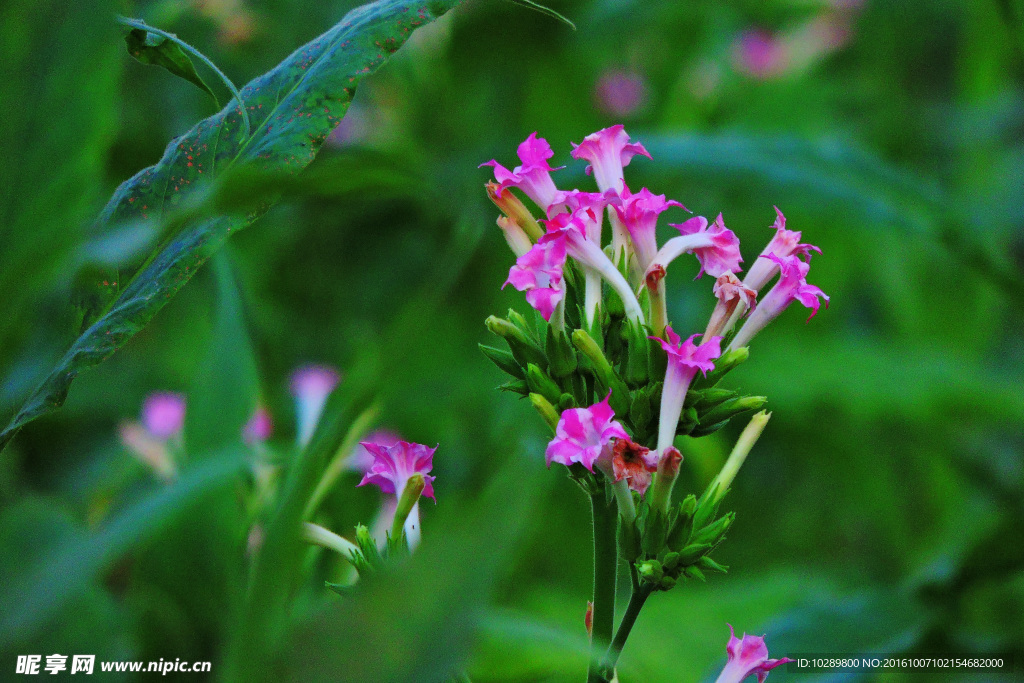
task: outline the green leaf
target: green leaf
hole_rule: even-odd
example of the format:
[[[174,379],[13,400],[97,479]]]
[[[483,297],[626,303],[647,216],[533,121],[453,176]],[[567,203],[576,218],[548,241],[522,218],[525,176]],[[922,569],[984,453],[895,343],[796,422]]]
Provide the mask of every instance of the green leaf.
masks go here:
[[[181,47],[170,39],[139,28],[133,28],[124,36],[129,54],[138,61],[144,64],[159,66],[176,76],[190,82],[209,94],[219,109],[220,105],[217,96],[198,74],[191,60]]]
[[[513,3],[531,9],[555,19],[567,25],[575,31],[577,27],[573,22],[563,15],[552,9],[531,0],[509,0]]]
[[[121,184],[98,219],[98,229],[127,221],[158,220],[181,204],[195,200],[199,187],[228,170],[250,165],[259,171],[297,173],[310,163],[331,130],[340,122],[360,81],[381,66],[416,28],[431,21],[458,4],[461,0],[444,0],[413,4],[389,0],[383,0],[351,10],[340,23],[287,58],[276,68],[242,88],[241,97],[252,121],[253,133],[246,138],[241,110],[233,103],[171,142],[160,162]],[[192,220],[168,238],[153,253],[99,319],[89,327],[30,396],[0,436],[0,451],[26,423],[61,407],[77,374],[104,361],[144,326],[234,232],[252,223],[270,207],[273,197],[269,197],[253,210]]]

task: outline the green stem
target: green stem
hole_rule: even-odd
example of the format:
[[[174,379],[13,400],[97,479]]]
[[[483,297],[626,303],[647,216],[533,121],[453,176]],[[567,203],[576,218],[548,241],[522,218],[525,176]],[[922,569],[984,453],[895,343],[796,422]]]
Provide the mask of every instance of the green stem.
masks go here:
[[[588,671],[588,683],[600,683],[605,680],[600,673],[600,655],[608,646],[612,638],[614,618],[617,559],[616,534],[616,510],[614,505],[607,502],[603,486],[592,493],[593,526],[594,530],[594,580],[591,649],[591,659]]]
[[[601,668],[607,678],[602,680],[611,679],[620,654],[641,610],[653,590],[645,584],[634,588],[622,619],[603,661]]]

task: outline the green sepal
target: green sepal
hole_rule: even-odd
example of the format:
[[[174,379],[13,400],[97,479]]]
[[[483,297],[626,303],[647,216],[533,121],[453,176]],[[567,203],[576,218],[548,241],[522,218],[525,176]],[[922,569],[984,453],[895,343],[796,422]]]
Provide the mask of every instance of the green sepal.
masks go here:
[[[638,390],[633,393],[629,411],[629,418],[635,429],[639,432],[645,432],[653,417],[651,402],[648,396],[644,390]]]
[[[530,393],[529,396],[531,403],[544,420],[554,432],[556,428],[559,420],[559,414],[547,399],[542,395],[535,393]]]
[[[666,543],[669,548],[676,551],[680,550],[689,539],[693,526],[693,515],[696,508],[696,497],[691,493],[679,506],[679,512],[667,536]]]
[[[377,570],[383,566],[384,561],[369,530],[365,525],[359,524],[355,530],[356,545],[358,546],[360,555],[368,570]],[[353,564],[362,575],[363,571],[359,565],[363,563],[354,561]]]
[[[698,420],[704,424],[713,425],[730,419],[742,413],[761,409],[767,401],[767,397],[761,396],[744,396],[730,399],[700,415]]]
[[[630,393],[628,387],[618,376],[605,356],[592,337],[583,330],[575,330],[572,335],[572,341],[577,350],[590,361],[596,378],[600,386],[601,399],[610,389],[612,393],[610,404],[615,413],[621,415],[628,414],[630,403]]]
[[[576,371],[578,363],[575,350],[565,332],[555,330],[552,326],[548,326],[545,342],[545,348],[549,363],[549,369],[552,376],[559,379],[567,377]]]
[[[701,529],[714,519],[718,511],[718,503],[716,502],[718,487],[713,481],[705,490],[699,499],[696,503],[693,515],[693,528],[698,530]]]
[[[684,407],[681,414],[676,433],[677,435],[684,436],[691,434],[694,429],[699,425],[699,419],[698,414],[695,408],[691,407]]]
[[[647,337],[648,331],[639,324],[629,321],[626,325],[627,337],[627,354],[624,372],[626,383],[633,387],[640,387],[646,385],[648,381],[649,353],[650,341]]]
[[[712,549],[712,545],[708,543],[691,543],[679,551],[679,561],[683,566],[694,564],[703,556]]]
[[[696,528],[690,540],[691,544],[698,544],[707,543],[713,546],[720,542],[731,525],[735,517],[734,513],[730,512],[712,523],[698,530]]]
[[[695,405],[700,413],[715,407],[727,400],[737,396],[734,390],[711,387],[698,392],[698,400]]]
[[[676,578],[667,574],[662,577],[657,586],[658,590],[665,591],[671,590],[675,586],[677,582]]]
[[[723,573],[727,573],[728,569],[728,566],[722,565],[705,555],[700,558],[697,563],[698,566],[709,571],[713,571]]]
[[[510,321],[496,316],[489,316],[484,323],[491,332],[501,337],[506,341],[513,356],[520,366],[525,367],[532,362],[543,367],[547,367],[547,357],[529,332]]]
[[[531,393],[539,394],[545,397],[550,403],[557,404],[560,400],[562,392],[559,386],[538,366],[532,363],[527,366],[527,383]]]
[[[715,361],[715,368],[705,376],[698,375],[695,379],[694,386],[701,389],[714,386],[729,372],[744,362],[749,358],[749,349],[746,347],[741,347],[727,352]]]
[[[645,554],[650,557],[654,557],[658,555],[664,547],[666,538],[668,523],[667,517],[662,511],[655,509],[651,509],[646,519],[643,531],[642,540],[642,547]]]
[[[526,374],[524,370],[515,359],[511,352],[482,344],[477,344],[483,354],[504,372],[518,379],[526,379]]]
[[[619,546],[622,557],[629,562],[633,562],[640,556],[642,548],[640,534],[635,521],[628,522],[620,516],[619,519]]]
[[[530,392],[530,390],[526,380],[513,380],[503,384],[498,387],[499,390],[506,391],[519,394],[526,397]]]
[[[689,578],[694,578],[698,579],[702,581],[706,581],[705,575],[703,573],[696,565],[691,565],[684,568],[683,574]]]
[[[729,419],[709,425],[699,424],[690,432],[689,436],[696,438],[707,436],[720,430],[728,424]]]
[[[326,588],[339,595],[345,597],[350,596],[354,591],[354,586],[326,581],[324,583]]]

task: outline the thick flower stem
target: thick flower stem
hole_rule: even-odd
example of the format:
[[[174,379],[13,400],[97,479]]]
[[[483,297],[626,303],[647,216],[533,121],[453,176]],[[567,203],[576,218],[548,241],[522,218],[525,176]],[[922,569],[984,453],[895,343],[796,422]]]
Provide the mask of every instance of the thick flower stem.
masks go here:
[[[599,678],[600,681],[606,681],[611,679],[620,654],[641,610],[651,593],[651,588],[645,585],[635,586],[619,626],[605,656],[600,669],[605,678]]]
[[[588,683],[600,683],[605,681],[600,672],[600,659],[611,641],[614,621],[617,557],[616,535],[617,519],[616,506],[607,502],[603,487],[591,493],[592,500],[594,539],[594,577],[593,610],[591,645],[591,659],[588,671]]]
[[[666,292],[664,278],[660,278],[652,286],[648,283],[648,290],[650,306],[650,323],[653,335],[659,337],[663,335],[664,330],[668,323],[667,316],[667,311]]]

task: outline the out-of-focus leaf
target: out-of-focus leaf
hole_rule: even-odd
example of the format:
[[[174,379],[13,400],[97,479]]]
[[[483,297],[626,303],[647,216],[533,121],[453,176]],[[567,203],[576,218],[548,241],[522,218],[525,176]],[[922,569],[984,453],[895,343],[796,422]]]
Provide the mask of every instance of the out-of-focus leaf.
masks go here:
[[[98,219],[101,226],[139,218],[160,217],[190,196],[201,183],[232,167],[252,164],[259,170],[297,172],[311,162],[328,133],[341,121],[359,81],[384,63],[416,27],[428,23],[456,5],[459,0],[447,0],[411,5],[393,0],[381,0],[355,9],[328,32],[293,53],[275,69],[248,84],[242,91],[242,99],[254,126],[251,137],[242,135],[242,112],[235,102],[170,143],[162,160],[122,184]],[[177,292],[232,233],[256,220],[269,207],[269,203],[243,215],[223,215],[194,221],[166,240],[150,257],[105,313],[81,336],[0,434],[0,450],[24,424],[63,405],[76,374],[103,361],[150,321],[159,309]]]
[[[141,63],[161,67],[178,77],[192,83],[211,96],[216,106],[220,107],[219,100],[214,92],[198,74],[191,60],[178,44],[163,36],[134,27],[124,37],[129,54]]]
[[[57,547],[19,580],[4,583],[0,599],[0,649],[10,641],[26,637],[43,624],[69,600],[79,594],[109,562],[160,528],[170,523],[175,516],[206,495],[232,481],[238,473],[243,461],[237,452],[227,451],[211,457],[209,461],[187,471],[174,484],[158,489],[122,510],[95,534],[73,538]]]
[[[222,251],[212,259],[217,300],[214,327],[208,354],[188,395],[190,404],[187,415],[186,432],[190,450],[204,452],[238,442],[241,438],[242,429],[253,413],[259,386],[254,352],[245,321],[243,305],[229,251]]]
[[[534,10],[559,21],[567,25],[575,31],[577,26],[569,19],[551,8],[531,0],[508,0],[513,3]]]
[[[544,470],[511,460],[474,502],[446,502],[425,526],[424,543],[406,565],[391,574],[374,578],[338,607],[321,614],[295,636],[289,678],[296,681],[319,680],[436,683],[449,682],[468,655],[495,582],[509,562],[518,537],[544,489]],[[346,636],[337,637],[343,628]]]

